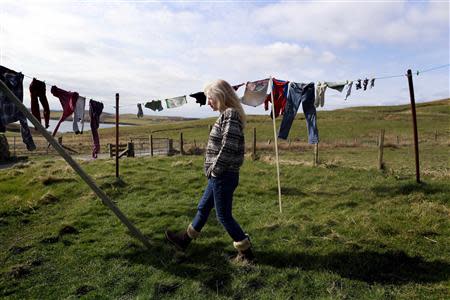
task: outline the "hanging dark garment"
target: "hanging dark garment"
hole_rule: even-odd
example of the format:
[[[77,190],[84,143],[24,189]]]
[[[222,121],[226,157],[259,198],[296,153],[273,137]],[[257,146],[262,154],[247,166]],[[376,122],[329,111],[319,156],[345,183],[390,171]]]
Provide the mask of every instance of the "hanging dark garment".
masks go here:
[[[196,99],[196,103],[200,104],[200,106],[205,105],[206,105],[206,94],[205,96],[204,92],[198,92],[196,93],[190,94],[189,96],[194,98]]]
[[[365,91],[367,88],[369,81],[368,77],[367,79],[366,77],[363,82],[363,90]]]
[[[92,157],[97,159],[97,155],[100,151],[100,142],[99,138],[98,131],[100,120],[100,116],[102,112],[104,107],[103,103],[96,101],[91,99],[89,103],[89,107],[90,123],[93,140],[93,146]]]
[[[359,79],[356,81],[355,88],[357,90],[358,90],[362,88],[361,79]]]
[[[41,117],[40,113],[39,102],[41,103],[43,110],[44,120],[45,124],[45,128],[48,128],[49,126],[50,111],[47,97],[46,96],[46,87],[45,83],[35,78],[34,77],[29,87],[30,92],[31,104],[31,109],[32,113],[39,122],[41,122]]]
[[[6,125],[12,123],[19,121],[21,134],[23,142],[26,144],[27,150],[32,151],[36,149],[25,115],[21,112],[13,101],[7,98],[6,94],[0,90],[0,132],[6,132]],[[23,81],[24,75],[4,67],[0,65],[0,80],[6,84],[6,85],[21,102],[23,102]]]
[[[138,103],[137,106],[138,109],[137,118],[143,118],[143,112],[141,103]]]

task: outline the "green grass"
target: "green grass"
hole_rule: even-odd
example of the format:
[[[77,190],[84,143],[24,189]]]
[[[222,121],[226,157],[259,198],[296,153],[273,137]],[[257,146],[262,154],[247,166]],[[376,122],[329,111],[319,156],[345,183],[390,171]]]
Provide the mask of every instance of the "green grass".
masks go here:
[[[28,161],[0,171],[0,298],[23,299],[99,298],[184,299],[450,299],[450,221],[449,100],[418,104],[418,115],[422,184],[416,184],[410,112],[408,106],[378,107],[359,107],[318,114],[320,136],[319,167],[312,167],[313,147],[305,143],[305,120],[298,114],[290,136],[292,143],[280,142],[282,201],[283,214],[279,213],[273,146],[266,141],[273,138],[272,121],[266,116],[250,116],[246,134],[247,146],[251,145],[251,132],[256,126],[260,160],[252,161],[246,156],[234,202],[234,216],[251,236],[258,262],[255,266],[235,266],[228,259],[234,252],[231,240],[212,214],[200,238],[193,243],[186,255],[180,255],[164,241],[164,229],[182,230],[191,220],[206,183],[202,170],[203,156],[121,158],[120,169],[125,186],[114,183],[115,167],[113,160],[79,161],[81,165],[129,218],[151,241],[152,249],[145,249],[126,229],[64,161],[51,156],[34,156]],[[187,142],[204,142],[214,118],[180,122],[155,122],[147,125],[121,128],[121,139],[152,135],[177,139],[181,130]],[[386,128],[383,171],[376,170],[378,154],[375,140],[381,128]],[[101,130],[102,144],[113,137],[114,129]],[[65,134],[64,141],[73,137]],[[440,137],[434,139],[436,129]]]
[[[34,159],[0,172],[0,262],[0,297],[19,299],[27,298],[56,299],[83,296],[90,298],[243,299],[336,298],[370,299],[415,298],[442,299],[450,297],[450,213],[449,204],[450,188],[447,178],[423,175],[424,184],[416,185],[412,175],[398,176],[389,172],[378,172],[374,168],[358,169],[328,163],[315,168],[305,165],[283,164],[281,170],[283,214],[279,213],[274,165],[261,161],[246,160],[242,169],[240,185],[235,194],[234,215],[252,238],[258,262],[255,266],[234,266],[227,258],[234,253],[230,239],[215,218],[211,216],[199,239],[194,242],[185,256],[180,256],[163,240],[164,229],[184,230],[195,213],[196,205],[206,183],[202,173],[202,156],[127,159],[121,160],[121,173],[126,185],[118,187],[114,180],[114,162],[109,160],[85,161],[80,163],[122,210],[153,243],[149,251],[128,234],[125,228],[62,160]]]

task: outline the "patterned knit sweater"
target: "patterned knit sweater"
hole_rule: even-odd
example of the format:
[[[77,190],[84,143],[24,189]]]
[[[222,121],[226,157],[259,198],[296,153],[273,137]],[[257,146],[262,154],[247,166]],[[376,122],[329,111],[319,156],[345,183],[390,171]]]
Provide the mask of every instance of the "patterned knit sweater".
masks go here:
[[[219,117],[215,123],[210,133],[206,151],[204,167],[205,169],[205,175],[209,178],[214,172],[214,176],[220,177],[225,171],[235,172],[239,172],[239,168],[243,164],[245,147],[244,133],[238,112],[232,108],[227,108]]]

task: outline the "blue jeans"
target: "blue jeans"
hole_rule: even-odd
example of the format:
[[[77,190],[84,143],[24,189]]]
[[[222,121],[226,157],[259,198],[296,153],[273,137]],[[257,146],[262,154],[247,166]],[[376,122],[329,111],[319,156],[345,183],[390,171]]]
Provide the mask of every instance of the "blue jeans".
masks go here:
[[[218,177],[212,177],[208,180],[208,184],[198,205],[198,209],[196,215],[192,221],[192,225],[196,231],[200,232],[206,223],[212,208],[215,207],[218,220],[224,227],[233,240],[237,242],[246,239],[246,236],[239,224],[235,220],[232,215],[232,206],[233,194],[239,182],[239,173],[230,172],[226,172]]]
[[[316,116],[316,109],[314,105],[315,93],[314,83],[308,83],[310,84],[290,82],[289,87],[289,91],[282,121],[280,127],[278,137],[282,139],[287,139],[290,130],[301,102],[306,121],[308,133],[308,142],[311,144],[316,144],[319,140]]]

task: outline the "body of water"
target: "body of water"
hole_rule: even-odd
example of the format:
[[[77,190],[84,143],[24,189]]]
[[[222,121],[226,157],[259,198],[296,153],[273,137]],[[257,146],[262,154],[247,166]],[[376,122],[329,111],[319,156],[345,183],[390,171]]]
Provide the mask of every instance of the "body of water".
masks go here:
[[[59,129],[58,130],[59,133],[68,132],[73,132],[73,122],[71,121],[63,121],[60,125]],[[49,123],[50,127],[46,130],[52,133],[58,122],[58,120],[54,120],[50,119]],[[115,124],[105,123],[100,123],[98,128],[108,128],[115,127]],[[91,130],[90,126],[90,122],[89,121],[84,123],[83,133]],[[29,127],[34,127],[29,120],[28,123]],[[120,127],[126,126],[130,125],[126,125],[120,124]],[[44,125],[44,120],[42,120],[42,125]],[[79,130],[81,130],[81,127],[79,123]]]

